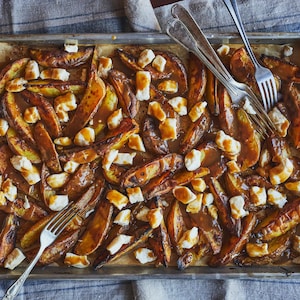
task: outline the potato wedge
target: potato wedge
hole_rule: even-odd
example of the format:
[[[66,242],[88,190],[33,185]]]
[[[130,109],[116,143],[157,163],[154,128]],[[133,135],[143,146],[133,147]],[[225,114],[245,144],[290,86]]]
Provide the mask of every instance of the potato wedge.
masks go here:
[[[205,98],[207,102],[208,106],[207,106],[209,110],[212,115],[217,116],[219,115],[219,109],[220,111],[217,93],[217,88],[219,83],[213,74],[210,70],[207,70],[207,82],[205,92]]]
[[[46,206],[49,207],[49,198],[57,193],[53,190],[48,184],[47,181],[47,177],[51,174],[49,169],[44,162],[41,169],[41,180],[39,186],[40,186],[40,190],[43,201]]]
[[[9,81],[21,76],[22,73],[26,65],[29,60],[29,58],[21,58],[9,64],[4,68],[2,70],[0,74],[0,94],[2,94],[4,92],[6,83]]]
[[[20,155],[25,157],[29,159],[32,163],[40,163],[41,161],[40,155],[39,155],[38,151],[23,140],[12,127],[10,127],[7,132],[6,136],[8,144],[10,148],[16,155]]]
[[[0,234],[0,266],[2,266],[4,261],[9,253],[14,249],[18,225],[18,218],[13,214],[8,214],[5,219]]]
[[[75,67],[86,63],[91,56],[93,52],[93,47],[89,47],[84,49],[80,49],[78,52],[74,52],[70,53],[59,49],[30,49],[29,53],[31,57],[37,61],[40,65],[44,67],[59,68],[64,68]]]
[[[106,91],[105,84],[102,79],[98,76],[96,72],[93,72],[89,80],[87,88],[80,103],[75,111],[75,113],[70,121],[64,129],[63,132],[65,136],[73,137],[76,133],[86,125],[95,114],[105,95]]]
[[[18,132],[21,137],[31,145],[36,145],[36,142],[33,136],[33,134],[30,125],[26,123],[22,116],[21,111],[16,101],[16,98],[15,93],[8,92],[4,94],[2,102],[3,104],[3,110],[4,114],[10,125],[12,127]]]
[[[113,206],[110,202],[105,199],[103,199],[99,204],[93,217],[91,221],[88,223],[87,228],[76,245],[74,250],[75,254],[80,255],[88,255],[92,253],[100,246],[106,235],[110,226],[113,212]]]
[[[179,169],[183,167],[183,159],[181,155],[171,153],[156,159],[149,162],[144,163],[143,165],[131,168],[122,176],[121,184],[124,188],[144,185],[150,180],[155,177],[169,170],[174,171]]]
[[[24,98],[26,102],[28,102],[32,105],[37,107],[41,119],[49,134],[52,138],[56,138],[62,134],[62,129],[58,118],[55,112],[53,107],[49,102],[49,101],[42,96],[36,93],[33,93],[25,90],[21,93]]]
[[[86,83],[85,82],[77,81],[66,81],[68,82],[62,81],[38,80],[34,80],[29,82],[28,82],[26,86],[26,89],[31,92],[40,94],[45,97],[55,98],[55,97],[59,96],[68,92],[71,92],[75,94],[75,95],[83,93],[86,87]]]
[[[34,130],[34,136],[36,140],[38,142],[37,146],[41,154],[42,159],[46,164],[53,172],[58,173],[62,171],[62,170],[57,152],[54,144],[48,132],[43,124],[44,123],[39,122],[35,125]]]

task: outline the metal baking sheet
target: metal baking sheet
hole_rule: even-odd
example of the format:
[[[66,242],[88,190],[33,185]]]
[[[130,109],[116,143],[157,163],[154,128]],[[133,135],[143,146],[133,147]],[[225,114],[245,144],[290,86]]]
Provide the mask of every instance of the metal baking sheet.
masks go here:
[[[234,265],[229,265],[224,267],[190,266],[185,271],[179,271],[176,266],[169,266],[168,268],[151,266],[136,265],[128,265],[122,260],[109,264],[96,271],[91,268],[82,269],[53,265],[42,267],[35,267],[28,278],[35,279],[44,279],[59,280],[63,279],[90,280],[108,279],[125,280],[135,280],[148,278],[155,279],[163,278],[176,279],[212,279],[267,278],[283,278],[287,277],[296,278],[300,278],[300,265],[282,265],[241,267]],[[73,34],[51,35],[0,35],[0,43],[6,43],[16,45],[34,46],[57,45],[63,45],[66,40],[74,39],[77,40],[79,45],[116,45],[124,44],[128,45],[133,44],[150,45],[164,45],[164,48],[170,46],[171,48],[176,47],[173,41],[166,34],[150,33],[122,33],[120,34]],[[251,44],[258,48],[261,45],[277,45],[274,47],[280,47],[287,44],[291,45],[296,49],[300,50],[300,35],[296,33],[281,33],[252,33],[248,34],[249,39]],[[241,44],[241,40],[237,34],[227,34],[205,33],[212,44]],[[24,271],[26,264],[11,271],[0,267],[0,279],[15,279]]]

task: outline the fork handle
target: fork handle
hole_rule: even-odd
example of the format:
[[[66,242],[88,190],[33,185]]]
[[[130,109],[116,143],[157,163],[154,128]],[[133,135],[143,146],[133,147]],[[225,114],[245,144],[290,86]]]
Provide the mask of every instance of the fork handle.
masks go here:
[[[227,8],[238,30],[246,49],[255,67],[259,66],[259,64],[253,52],[249,41],[246,34],[241,18],[237,4],[236,0],[223,0],[223,1]]]
[[[11,300],[15,298],[24,284],[25,281],[28,277],[31,271],[34,267],[37,262],[41,256],[46,247],[40,247],[40,248],[37,254],[30,264],[27,267],[23,273],[7,290],[2,300]]]

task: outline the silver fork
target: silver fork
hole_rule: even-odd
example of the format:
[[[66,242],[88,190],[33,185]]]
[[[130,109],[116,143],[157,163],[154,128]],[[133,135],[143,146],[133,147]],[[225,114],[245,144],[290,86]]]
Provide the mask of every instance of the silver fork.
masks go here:
[[[38,252],[35,257],[32,261],[28,266],[24,272],[8,289],[2,300],[12,300],[19,292],[25,281],[29,275],[31,271],[43,253],[46,248],[53,243],[79,211],[79,209],[75,206],[70,203],[70,204],[61,211],[54,215],[46,225],[42,231],[40,235],[40,247]]]
[[[175,19],[168,24],[167,31],[168,35],[188,50],[194,53],[211,71],[216,77],[225,87],[229,93],[234,104],[240,105],[242,100],[249,99],[251,105],[255,112],[256,113],[247,113],[255,125],[258,133],[263,137],[267,136],[275,130],[274,124],[273,123],[265,111],[260,101],[253,92],[247,85],[235,81],[219,58],[200,28],[188,11],[183,6],[176,4],[172,6],[171,12]]]
[[[272,73],[269,69],[262,66],[257,60],[253,52],[245,31],[243,25],[240,15],[236,0],[223,0],[223,1],[227,8],[231,16],[232,17],[239,32],[246,49],[249,55],[251,60],[255,67],[255,78],[257,82],[265,110],[268,111],[276,104],[278,100],[276,84],[274,77]]]

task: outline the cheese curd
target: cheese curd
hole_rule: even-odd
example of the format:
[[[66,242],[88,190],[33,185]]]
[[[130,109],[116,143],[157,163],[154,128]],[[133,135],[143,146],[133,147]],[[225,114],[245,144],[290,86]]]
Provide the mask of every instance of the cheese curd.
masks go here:
[[[222,130],[219,130],[216,135],[216,137],[215,141],[219,149],[225,152],[225,154],[231,159],[235,161],[241,150],[241,143],[229,135],[225,134],[226,133]]]
[[[296,195],[300,195],[300,181],[291,181],[293,182],[289,182],[285,183],[285,187],[294,194]]]
[[[49,208],[53,211],[60,211],[65,208],[68,204],[69,202],[68,195],[51,195],[48,200],[48,204]]]
[[[200,151],[195,149],[193,149],[188,153],[186,154],[184,160],[185,166],[188,171],[192,171],[196,170],[201,166],[201,162],[202,162],[204,158],[204,154]]]
[[[249,191],[250,195],[251,202],[256,206],[261,206],[266,205],[267,199],[267,193],[265,187],[253,186],[251,186]]]
[[[74,267],[79,268],[85,268],[89,266],[90,264],[90,263],[86,255],[81,255],[83,256],[77,255],[73,253],[67,252],[64,259],[64,264]]]
[[[207,106],[207,102],[205,101],[200,101],[202,102],[197,102],[192,108],[188,114],[192,122],[196,122],[202,115],[204,113],[205,109]]]
[[[80,146],[87,146],[91,144],[95,141],[95,132],[93,128],[89,127],[86,127],[82,129],[75,135],[74,140],[74,144]]]
[[[132,149],[137,151],[146,152],[146,150],[142,139],[140,135],[138,134],[133,134],[129,136],[128,143],[128,147]]]
[[[269,254],[268,247],[268,243],[248,243],[246,244],[246,248],[247,254],[251,257],[262,257]]]
[[[201,210],[203,197],[203,194],[200,194],[200,193],[196,195],[196,199],[188,203],[186,207],[186,211],[193,214],[197,213]]]
[[[24,156],[18,155],[14,155],[10,160],[11,163],[15,169],[21,172],[26,170],[28,171],[32,170],[33,166],[30,160]]]
[[[144,197],[142,191],[140,187],[134,187],[130,188],[127,188],[126,190],[129,200],[130,203],[132,204],[145,201],[144,200]]]
[[[25,121],[26,122],[32,124],[36,123],[37,121],[41,120],[41,119],[38,108],[35,106],[27,108],[26,108],[24,112],[23,117]]]
[[[177,113],[181,116],[187,115],[187,99],[183,97],[178,96],[169,100],[168,102]]]
[[[281,208],[286,204],[287,200],[286,195],[283,194],[276,190],[272,188],[271,188],[267,190],[267,201],[268,203],[276,206],[280,208]]]
[[[153,50],[149,49],[144,49],[140,54],[137,62],[140,67],[143,68],[145,67],[153,61],[155,57]]]
[[[235,219],[239,219],[244,217],[248,215],[250,213],[244,209],[245,202],[243,197],[241,196],[235,196],[231,198],[230,197],[229,202],[231,210],[232,217]]]
[[[135,250],[134,253],[135,258],[142,264],[150,263],[151,262],[155,261],[157,257],[155,255],[153,251],[147,248],[139,248]]]
[[[0,136],[5,136],[9,128],[9,126],[8,122],[4,119],[0,118]]]
[[[113,162],[114,164],[121,165],[132,165],[133,163],[134,158],[136,155],[136,153],[135,152],[129,153],[121,153],[119,152]]]
[[[50,69],[46,69],[42,71],[41,70],[40,77],[42,79],[51,79],[65,81],[69,80],[70,73],[66,70],[62,68],[48,68]]]
[[[178,92],[178,82],[177,82],[173,80],[164,80],[158,84],[158,88],[159,90],[169,94],[174,94]]]
[[[108,171],[113,163],[117,156],[119,151],[116,149],[111,149],[110,151],[106,152],[102,161],[102,167],[103,169]]]
[[[22,78],[16,78],[12,80],[7,82],[5,86],[6,91],[9,92],[14,92],[12,93],[20,92],[24,90],[25,90],[26,86],[27,82],[28,83],[26,79]]]
[[[40,72],[38,64],[35,60],[30,60],[26,65],[25,70],[25,74],[24,78],[27,80],[33,80],[38,79],[39,75],[40,77]]]
[[[294,170],[294,166],[292,161],[288,158],[286,157],[281,157],[280,159],[281,161],[278,165],[270,169],[269,174],[270,180],[273,185],[281,184],[282,183],[286,181],[292,174]]]
[[[65,172],[63,172],[56,174],[52,174],[47,177],[46,181],[49,186],[54,189],[60,188],[61,187],[65,185],[69,178],[69,174]]]
[[[19,248],[14,248],[13,251],[10,252],[6,258],[4,262],[4,267],[8,269],[13,270],[18,266],[24,261],[26,257],[23,253]]]
[[[113,222],[113,223],[117,224],[121,226],[125,226],[129,225],[130,221],[131,211],[130,209],[127,209],[120,211],[115,218]]]
[[[163,140],[175,140],[177,137],[177,122],[176,118],[166,118],[164,121],[159,124],[159,128],[161,136]]]
[[[184,232],[178,243],[178,246],[183,249],[190,249],[198,243],[199,239],[198,229],[197,227],[193,227],[193,228]]]
[[[147,218],[148,212],[151,210],[147,207],[145,206],[141,208],[136,215],[136,219],[140,221],[147,222],[149,222],[148,217]]]
[[[17,194],[17,188],[9,178],[2,183],[2,190],[6,199],[9,201],[14,202],[16,200]]]
[[[214,197],[212,193],[204,193],[203,200],[203,205],[207,206],[207,207],[213,204],[214,200]]]
[[[270,118],[275,126],[279,135],[279,136],[284,137],[287,135],[288,129],[290,125],[290,123],[288,119],[283,115],[277,107],[274,107],[268,114]]]
[[[151,76],[150,72],[146,71],[137,71],[136,74],[136,96],[137,100],[141,101],[145,101],[150,99],[150,92]]]
[[[123,245],[129,244],[132,241],[133,237],[128,235],[123,234],[119,234],[107,247],[106,249],[110,252],[111,255],[113,255],[119,251]]]
[[[71,174],[73,174],[77,169],[80,164],[76,162],[72,161],[68,161],[64,164],[63,168],[64,172]]]
[[[153,61],[152,60],[152,65],[157,71],[162,72],[165,70],[166,65],[167,61],[164,57],[160,55],[156,55]]]
[[[160,225],[163,220],[163,214],[161,209],[159,208],[153,208],[155,209],[150,209],[147,214],[147,218],[151,227],[154,229],[160,226]]]
[[[119,127],[120,124],[123,118],[122,110],[121,108],[117,110],[116,110],[110,114],[110,115],[107,119],[107,123],[108,129],[110,129],[111,130],[116,128]]]
[[[195,200],[196,200],[197,197],[188,187],[184,186],[176,186],[172,191],[174,196],[176,199],[184,204],[187,204]]]
[[[99,59],[98,72],[99,76],[106,79],[108,76],[109,71],[112,69],[113,65],[112,59],[108,57],[102,56]]]
[[[163,109],[160,103],[156,101],[153,101],[149,103],[148,107],[147,114],[154,117],[158,120],[162,122],[166,119],[166,114]]]
[[[55,139],[54,138],[54,143],[57,145],[65,147],[72,145],[72,139],[68,137],[59,137]]]
[[[119,192],[120,191],[114,190],[109,190],[106,196],[107,200],[120,210],[121,210],[127,205],[129,201],[128,197]]]
[[[191,183],[194,190],[198,192],[204,192],[206,189],[207,188],[205,180],[202,178],[195,178],[191,180]]]

